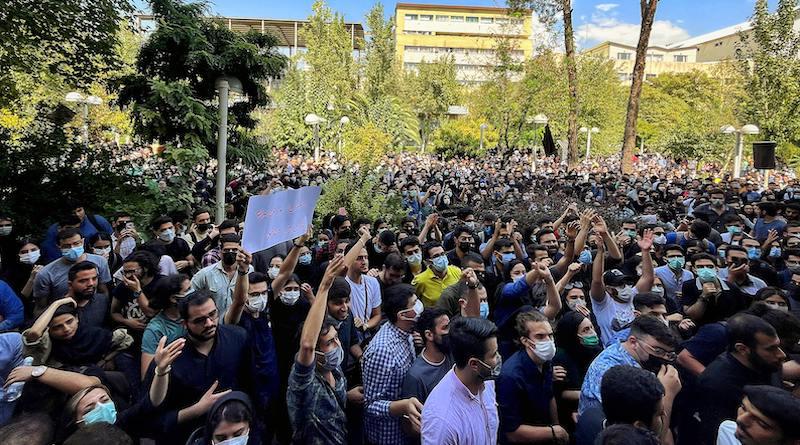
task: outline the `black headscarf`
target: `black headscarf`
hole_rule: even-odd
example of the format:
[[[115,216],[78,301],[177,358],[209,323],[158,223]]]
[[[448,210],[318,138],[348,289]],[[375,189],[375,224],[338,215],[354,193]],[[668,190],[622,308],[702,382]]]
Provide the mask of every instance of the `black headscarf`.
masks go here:
[[[232,391],[216,401],[208,413],[204,430],[204,445],[212,443],[214,428],[212,421],[220,409],[228,402],[235,400],[244,404],[250,412],[251,416],[250,427],[250,431],[251,441],[253,436],[255,436],[255,423],[253,420],[253,408],[249,396],[243,392],[239,391]]]
[[[108,330],[102,328],[80,325],[80,323],[74,336],[70,340],[62,341],[51,339],[53,344],[52,355],[58,361],[66,365],[79,366],[96,364],[106,356],[112,349],[112,333]]]
[[[578,330],[579,326],[587,317],[580,313],[575,311],[567,311],[562,317],[557,324],[555,331],[555,338],[556,346],[564,350],[580,369],[582,374],[584,374],[595,357],[601,352],[602,348],[599,344],[595,346],[586,346],[581,343],[578,337]]]

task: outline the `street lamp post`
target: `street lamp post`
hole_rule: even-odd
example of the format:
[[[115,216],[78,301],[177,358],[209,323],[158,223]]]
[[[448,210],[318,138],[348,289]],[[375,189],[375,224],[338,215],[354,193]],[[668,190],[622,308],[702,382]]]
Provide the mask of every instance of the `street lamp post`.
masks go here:
[[[304,121],[306,125],[312,126],[314,133],[315,145],[314,154],[314,158],[315,162],[318,162],[320,157],[320,145],[321,143],[319,133],[319,125],[327,120],[313,113],[309,113],[309,114],[305,116]]]
[[[227,182],[227,170],[226,159],[228,128],[228,113],[229,93],[242,94],[243,90],[242,84],[240,80],[234,77],[228,76],[221,76],[215,80],[215,87],[219,96],[219,122],[217,152],[216,203],[216,225],[221,224],[225,218],[225,193]]]
[[[481,153],[483,151],[484,143],[484,132],[488,126],[486,123],[482,123],[479,128],[480,128],[480,149]]]
[[[730,125],[723,126],[720,130],[723,134],[736,134],[736,151],[734,163],[733,176],[736,179],[740,178],[741,174],[741,168],[743,153],[743,144],[744,146],[743,137],[745,135],[752,135],[759,134],[760,131],[758,127],[752,124],[748,124],[738,129]]]
[[[586,149],[585,160],[588,161],[590,154],[592,134],[600,133],[598,132],[600,131],[597,127],[593,127],[590,129],[586,127],[581,127],[579,131],[582,133],[587,133],[587,138]]]
[[[102,99],[94,95],[90,95],[85,97],[79,92],[70,92],[65,97],[65,101],[82,104],[82,126],[84,143],[88,146],[89,140],[88,117],[89,105],[98,105],[102,103]]]
[[[539,126],[542,125],[546,126],[549,122],[549,118],[545,115],[540,113],[533,117],[533,121],[536,125],[536,129],[538,130]],[[536,159],[538,155],[538,144],[533,149],[533,155],[531,163],[531,172],[535,174],[536,168]],[[543,136],[541,141],[543,149]]]
[[[343,134],[343,129],[345,125],[349,124],[350,120],[348,116],[342,116],[340,120],[339,144],[339,151],[340,155],[343,148],[344,143]]]

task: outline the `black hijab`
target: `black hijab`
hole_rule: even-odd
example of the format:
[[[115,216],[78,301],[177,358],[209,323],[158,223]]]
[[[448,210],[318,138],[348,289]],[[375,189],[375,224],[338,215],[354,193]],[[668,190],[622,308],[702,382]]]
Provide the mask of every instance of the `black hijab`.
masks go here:
[[[582,344],[578,336],[578,330],[579,326],[587,317],[580,313],[575,311],[567,311],[562,317],[557,324],[555,331],[555,338],[556,346],[564,350],[571,359],[575,361],[582,374],[585,373],[592,361],[602,350],[602,345],[588,346]]]

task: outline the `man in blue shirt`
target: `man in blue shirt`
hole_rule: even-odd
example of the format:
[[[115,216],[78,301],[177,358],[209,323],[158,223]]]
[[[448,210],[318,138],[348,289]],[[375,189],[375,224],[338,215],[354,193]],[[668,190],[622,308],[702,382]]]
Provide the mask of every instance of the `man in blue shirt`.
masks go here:
[[[13,290],[5,281],[0,280],[0,332],[13,330],[21,326],[24,320],[24,312],[22,303]]]
[[[75,205],[73,212],[62,220],[60,223],[55,223],[50,226],[47,231],[41,246],[42,255],[46,262],[50,262],[61,257],[61,253],[58,244],[56,235],[61,228],[68,227],[75,227],[79,229],[83,239],[88,239],[97,232],[104,232],[112,235],[114,231],[110,223],[102,216],[87,213],[82,205]]]
[[[503,364],[496,388],[500,424],[499,443],[548,443],[552,441],[558,443],[566,443],[569,439],[568,432],[558,424],[558,414],[553,393],[553,369],[551,361],[556,351],[552,328],[546,317],[537,311],[530,311],[519,314],[516,321],[516,327],[519,341],[524,348],[515,353]]]

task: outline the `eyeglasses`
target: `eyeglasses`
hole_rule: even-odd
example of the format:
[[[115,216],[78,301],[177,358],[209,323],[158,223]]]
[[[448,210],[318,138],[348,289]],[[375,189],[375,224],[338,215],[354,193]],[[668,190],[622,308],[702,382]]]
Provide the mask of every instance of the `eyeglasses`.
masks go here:
[[[198,326],[202,326],[205,325],[208,320],[215,321],[218,319],[219,314],[217,310],[215,309],[210,313],[206,316],[199,317],[193,320],[188,321],[190,322],[190,323]]]
[[[659,347],[653,346],[643,341],[639,341],[643,344],[647,346],[651,350],[653,354],[671,362],[677,359],[677,355],[675,352],[665,350]]]
[[[123,274],[126,275],[130,275],[138,273],[143,269],[141,268],[135,268],[137,269],[123,270]]]

